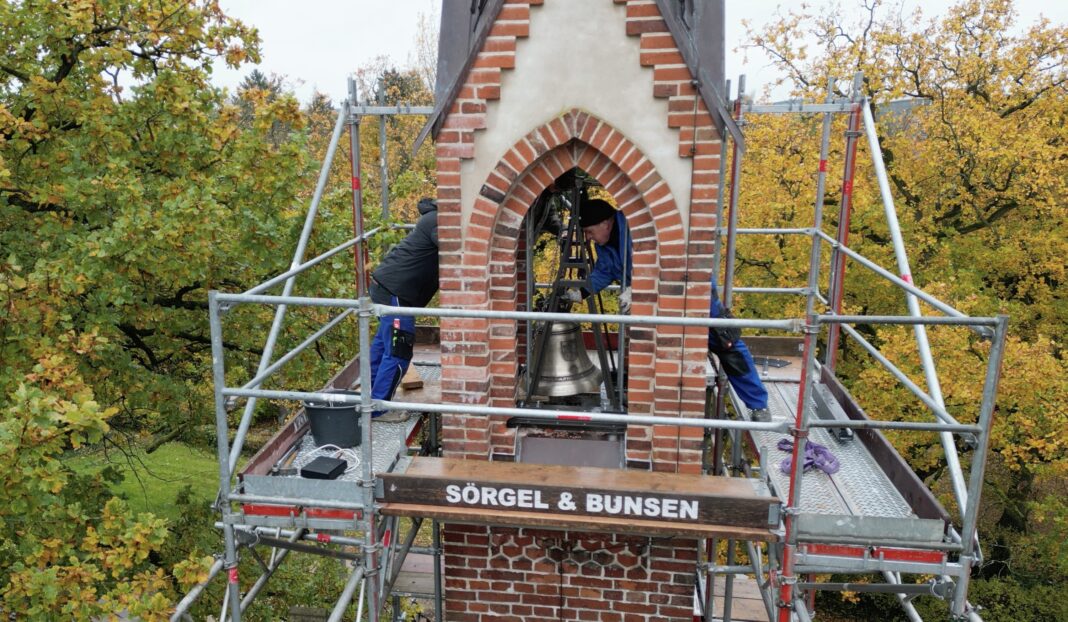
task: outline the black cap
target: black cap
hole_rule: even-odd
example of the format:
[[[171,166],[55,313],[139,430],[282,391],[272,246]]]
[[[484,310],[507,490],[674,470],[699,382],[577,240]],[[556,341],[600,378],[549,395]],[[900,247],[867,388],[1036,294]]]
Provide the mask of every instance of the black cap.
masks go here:
[[[582,204],[580,210],[580,227],[585,228],[598,224],[610,218],[614,217],[616,211],[609,202],[600,199],[593,199]]]

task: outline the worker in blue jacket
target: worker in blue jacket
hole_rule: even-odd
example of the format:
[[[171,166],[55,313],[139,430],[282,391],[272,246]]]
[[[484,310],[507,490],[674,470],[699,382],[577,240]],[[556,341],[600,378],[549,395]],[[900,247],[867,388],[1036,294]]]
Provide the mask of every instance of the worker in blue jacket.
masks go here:
[[[375,304],[408,307],[425,307],[439,289],[439,252],[436,201],[425,197],[417,204],[420,215],[414,228],[400,243],[390,250],[372,274],[370,297]],[[380,318],[380,323],[371,345],[371,394],[375,400],[391,400],[413,357],[415,336],[415,320],[413,316],[385,315]],[[404,418],[404,413],[376,411],[371,415],[383,421]]]
[[[580,209],[580,225],[586,239],[592,241],[596,246],[596,260],[590,276],[592,291],[580,290],[574,287],[565,292],[565,297],[573,302],[579,302],[589,295],[600,292],[614,282],[619,282],[622,288],[619,301],[621,314],[629,314],[631,304],[632,244],[629,228],[624,214],[606,201],[599,199],[593,199],[583,203]]]
[[[761,380],[755,363],[746,345],[741,339],[741,329],[716,327],[709,330],[708,339],[708,347],[717,356],[730,384],[750,411],[750,418],[755,421],[770,421],[770,412],[768,408],[768,393]],[[731,316],[722,305],[719,299],[715,277],[713,273],[710,312],[710,318],[726,318]]]

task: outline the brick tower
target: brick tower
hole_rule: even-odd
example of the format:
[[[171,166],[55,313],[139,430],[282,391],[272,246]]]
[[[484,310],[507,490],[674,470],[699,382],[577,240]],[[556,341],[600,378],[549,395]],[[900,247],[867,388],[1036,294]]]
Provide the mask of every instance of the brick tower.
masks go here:
[[[436,112],[426,129],[436,141],[442,307],[506,311],[525,308],[522,223],[533,201],[559,176],[576,166],[600,182],[625,213],[633,238],[633,314],[707,317],[723,127],[727,121],[716,89],[723,83],[723,0],[445,0],[443,7]],[[450,524],[444,529],[447,620],[690,620],[698,540],[532,528]],[[702,417],[707,336],[702,328],[634,327],[629,331],[627,401],[631,415]],[[441,329],[443,401],[457,404],[514,407],[522,350],[515,320],[443,319]],[[629,425],[626,431],[626,459],[631,468],[673,473],[700,472],[702,431],[670,425]],[[514,451],[515,433],[502,416],[446,415],[443,420],[444,457],[471,460],[509,460]]]

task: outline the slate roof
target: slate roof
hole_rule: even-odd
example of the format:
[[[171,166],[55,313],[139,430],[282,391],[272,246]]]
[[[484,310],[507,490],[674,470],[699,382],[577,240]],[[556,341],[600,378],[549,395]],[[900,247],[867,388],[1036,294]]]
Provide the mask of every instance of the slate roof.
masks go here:
[[[721,132],[726,128],[740,147],[744,149],[744,138],[731,117],[723,92],[725,81],[725,0],[655,0],[687,65],[700,82],[699,91]],[[438,63],[435,90],[435,109],[416,142],[416,149],[429,134],[436,136],[472,65],[503,5],[505,0],[442,0]]]

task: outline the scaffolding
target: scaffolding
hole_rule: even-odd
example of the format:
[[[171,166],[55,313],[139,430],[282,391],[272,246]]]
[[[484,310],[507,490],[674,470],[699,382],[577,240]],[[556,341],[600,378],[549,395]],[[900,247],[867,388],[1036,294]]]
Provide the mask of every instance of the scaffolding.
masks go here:
[[[804,317],[768,319],[707,318],[392,307],[372,303],[365,288],[366,242],[380,230],[364,231],[358,129],[364,115],[430,114],[430,107],[359,105],[354,83],[349,84],[350,98],[342,105],[290,270],[241,293],[210,292],[209,303],[220,490],[217,501],[224,544],[207,577],[178,603],[171,620],[187,619],[187,610],[217,575],[228,577],[220,619],[238,620],[290,552],[328,556],[348,563],[352,571],[328,618],[340,621],[355,597],[359,619],[380,620],[384,603],[402,593],[433,598],[436,620],[443,620],[440,524],[431,518],[432,547],[412,544],[424,520],[416,518],[403,534],[400,519],[380,513],[381,474],[403,472],[413,455],[440,456],[440,414],[519,416],[547,422],[575,420],[575,411],[477,406],[426,401],[373,400],[368,390],[354,394],[262,388],[267,379],[345,319],[357,319],[360,345],[370,344],[372,319],[386,315],[531,321],[610,322],[621,326],[750,327],[800,337],[799,378],[764,378],[779,397],[770,422],[751,421],[711,359],[707,370],[708,408],[703,419],[590,412],[581,418],[592,423],[686,426],[704,429],[708,475],[759,479],[782,503],[766,542],[726,539],[726,563],[719,563],[717,539],[707,539],[695,571],[695,618],[731,621],[735,578],[747,574],[757,587],[767,621],[812,620],[813,593],[822,589],[895,593],[910,619],[920,619],[912,600],[922,594],[947,600],[950,619],[981,619],[967,598],[971,570],[981,559],[976,527],[996,390],[1006,335],[1007,317],[971,317],[913,286],[869,101],[861,95],[857,76],[847,97],[835,97],[831,83],[825,102],[760,105],[734,100],[735,120],[741,125],[745,114],[819,114],[823,120],[813,225],[794,229],[742,229],[737,226],[743,144],[733,144],[730,194],[719,201],[714,264],[727,263],[722,295],[728,309],[735,291],[805,297]],[[257,399],[355,404],[362,422],[359,468],[349,480],[307,480],[267,472],[296,451],[307,428],[306,416],[300,413],[250,461],[257,467],[236,472]],[[926,326],[967,326],[991,342],[975,424],[960,423],[945,407],[926,333]],[[843,334],[871,356],[931,411],[926,422],[870,420],[833,374]],[[746,288],[733,286],[736,236],[768,234],[806,236],[811,242],[807,283],[796,288]],[[858,144],[866,136],[897,261],[897,275],[848,247],[848,224]],[[333,160],[345,126],[350,130],[354,238],[310,260],[303,257]],[[267,305],[277,309],[256,375],[238,387],[227,382],[223,341],[223,316],[237,305]],[[907,430],[939,434],[960,514],[951,518],[883,438],[883,430]],[[890,514],[850,500],[849,485],[802,469],[807,441],[832,435],[854,438],[841,446],[841,459],[868,478],[859,484],[892,497]],[[904,292],[910,314],[902,316],[861,316],[841,314],[847,259],[871,271]],[[355,254],[356,298],[292,296],[295,277],[349,248]],[[924,391],[855,329],[856,325],[912,325],[927,384]],[[832,117],[849,114],[838,230],[834,237],[823,232],[823,208]],[[290,351],[271,361],[283,319],[289,306],[328,307],[341,311]],[[370,387],[370,348],[360,347],[358,356],[329,383],[332,388]],[[400,585],[402,567],[412,551],[431,556],[431,585],[418,589]],[[769,465],[768,446],[789,439],[792,462],[788,474]],[[262,572],[244,591],[237,570],[240,549],[255,559]],[[880,573],[885,583],[830,583],[813,577],[831,574]],[[404,423],[372,422],[373,410],[419,413]],[[829,291],[820,291],[823,243],[830,247]],[[248,400],[232,438],[227,413],[241,400]],[[959,440],[972,451],[970,473],[961,468]],[[921,300],[942,314],[922,315]],[[909,575],[934,577],[920,584],[905,580]],[[737,547],[742,546],[749,562],[737,564]],[[725,455],[724,434],[730,436],[730,456]],[[727,404],[733,403],[737,417],[727,417]],[[822,361],[817,355],[819,339],[825,344]],[[420,432],[426,439],[420,446],[412,443]],[[829,503],[836,494],[845,510]],[[255,547],[269,548],[265,561]],[[433,365],[419,371],[431,379]],[[264,293],[281,285],[278,296]]]

